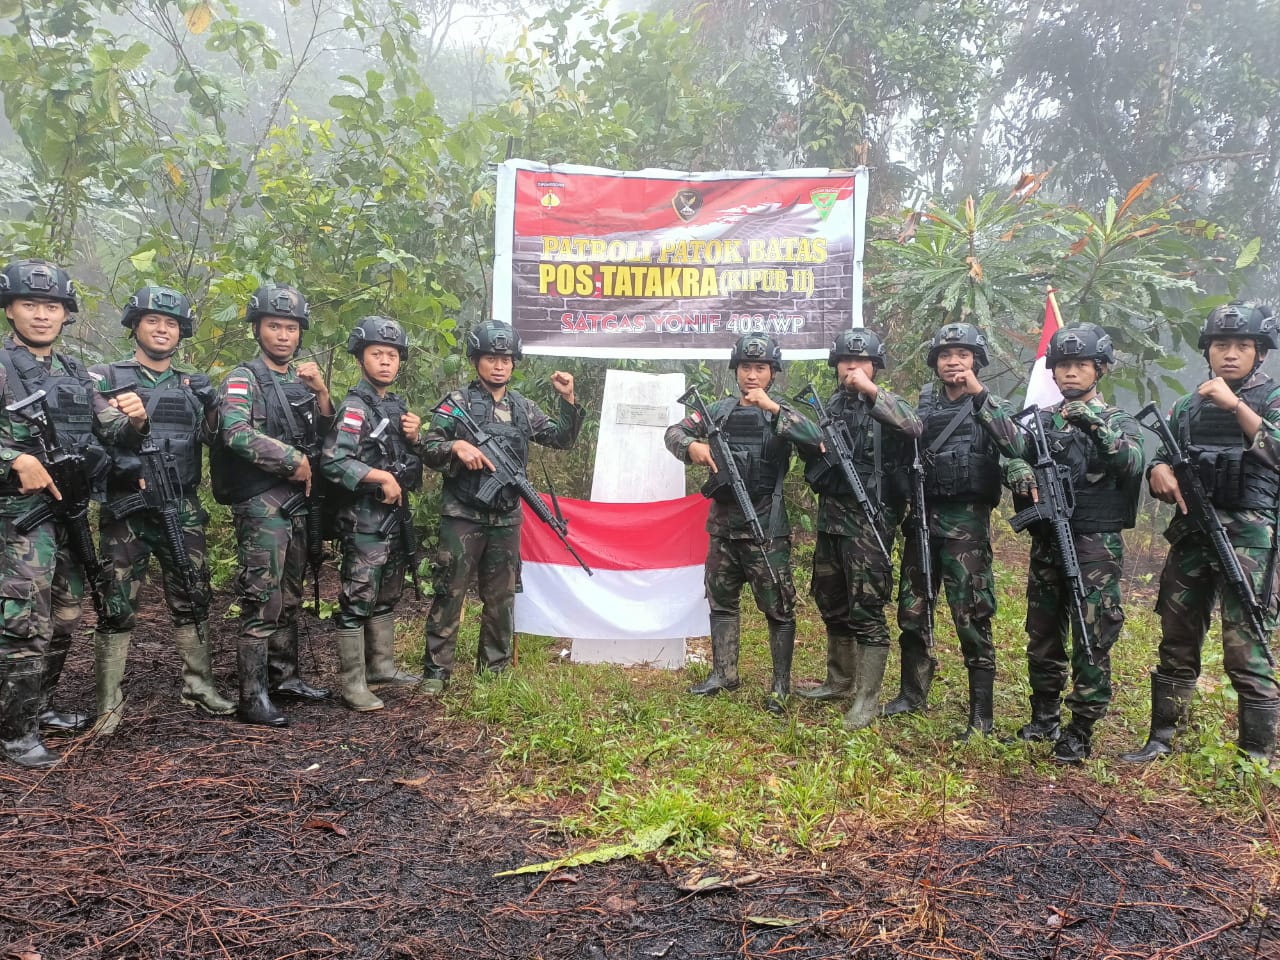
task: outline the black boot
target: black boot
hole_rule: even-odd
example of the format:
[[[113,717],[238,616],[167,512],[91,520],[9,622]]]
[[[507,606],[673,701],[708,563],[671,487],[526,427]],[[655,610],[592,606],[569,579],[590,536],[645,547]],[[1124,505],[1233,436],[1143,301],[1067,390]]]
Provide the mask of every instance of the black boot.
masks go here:
[[[1057,740],[1052,757],[1056,762],[1072,765],[1079,765],[1091,755],[1091,735],[1095,720],[1077,715],[1073,713],[1072,718]]]
[[[711,615],[710,624],[713,670],[705,680],[688,688],[690,693],[702,696],[711,696],[723,691],[733,691],[739,687],[738,664],[740,633],[739,617],[735,615]]]
[[[928,695],[935,672],[937,663],[923,644],[908,640],[905,636],[900,639],[901,667],[900,690],[897,696],[883,706],[882,715],[887,717],[905,713],[922,713],[926,708]]]
[[[1269,765],[1271,755],[1275,748],[1277,716],[1280,711],[1280,701],[1275,700],[1258,702],[1242,700],[1238,704],[1239,732],[1238,749],[1246,756],[1265,765]]]
[[[791,670],[794,650],[795,626],[794,621],[786,624],[769,624],[769,644],[772,663],[772,678],[771,689],[764,702],[764,710],[781,717],[785,712],[785,703],[790,693],[791,683]]]
[[[288,627],[280,628],[273,632],[268,644],[269,650],[268,670],[271,695],[311,701],[322,701],[330,698],[330,690],[311,686],[301,677],[299,669],[299,651],[298,628],[296,623]]]
[[[39,726],[61,733],[71,733],[86,729],[92,724],[94,717],[78,711],[61,712],[53,709],[53,695],[61,675],[71,643],[71,637],[54,635],[43,660],[38,715]]]
[[[819,701],[827,701],[845,698],[851,695],[854,670],[854,641],[852,637],[833,634],[828,628],[827,647],[827,677],[823,684],[815,688],[797,691],[797,695],[804,699]]]
[[[978,668],[968,668],[969,686],[969,714],[967,728],[960,738],[965,742],[974,734],[989,736],[993,731],[993,701],[995,673],[994,669]]]
[[[1020,728],[1017,735],[1022,740],[1034,742],[1051,742],[1057,740],[1060,728],[1061,702],[1059,694],[1033,693],[1030,698],[1031,710],[1031,721]]]
[[[1165,677],[1154,671],[1151,674],[1151,718],[1148,738],[1144,746],[1135,751],[1121,754],[1119,759],[1125,762],[1145,764],[1171,753],[1172,740],[1185,721],[1195,687],[1195,681],[1188,683]]]
[[[42,681],[42,665],[37,657],[0,659],[0,750],[6,759],[22,767],[40,769],[51,767],[60,761],[59,755],[47,749],[41,738],[37,718],[38,703]]]
[[[258,639],[241,638],[238,647],[238,665],[239,701],[236,712],[236,719],[243,723],[279,727],[288,726],[288,718],[276,709],[267,692],[268,656],[266,643]]]

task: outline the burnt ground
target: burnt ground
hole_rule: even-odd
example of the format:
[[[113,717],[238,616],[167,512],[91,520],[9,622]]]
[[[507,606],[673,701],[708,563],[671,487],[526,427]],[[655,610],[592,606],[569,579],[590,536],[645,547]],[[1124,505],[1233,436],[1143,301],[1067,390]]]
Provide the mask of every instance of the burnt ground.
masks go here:
[[[335,704],[290,707],[291,728],[273,731],[198,717],[177,703],[178,669],[154,596],[136,636],[127,683],[128,717],[115,738],[61,740],[65,763],[45,774],[0,767],[0,945],[0,958],[469,958],[1008,958],[1280,958],[1280,888],[1275,824],[1240,827],[1189,801],[1139,803],[1086,775],[999,783],[984,820],[845,831],[855,838],[816,857],[754,858],[742,855],[702,865],[652,857],[529,876],[494,878],[497,871],[561,855],[575,844],[548,827],[581,796],[530,812],[501,804],[488,785],[494,759],[486,729],[443,718],[440,705],[410,693],[387,693],[388,709],[374,716],[355,715]],[[79,646],[63,684],[72,701],[88,703],[93,689],[89,644]],[[231,690],[234,621],[217,621],[219,682]],[[322,628],[308,612],[303,618],[307,663],[330,663]]]

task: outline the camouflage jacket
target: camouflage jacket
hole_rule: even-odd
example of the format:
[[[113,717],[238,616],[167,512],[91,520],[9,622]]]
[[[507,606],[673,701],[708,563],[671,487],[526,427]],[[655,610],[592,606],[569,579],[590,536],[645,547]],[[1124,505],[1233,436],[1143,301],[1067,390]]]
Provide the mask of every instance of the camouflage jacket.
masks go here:
[[[818,443],[818,430],[814,424],[784,401],[774,398],[781,408],[771,419],[772,436],[786,441],[777,452],[784,472],[790,461],[791,443],[814,445]],[[706,529],[711,535],[729,539],[749,539],[752,535],[749,522],[736,503],[726,503],[714,498],[710,505]],[[705,442],[708,434],[706,426],[696,412],[669,427],[664,436],[665,447],[683,463],[689,463],[689,446],[695,442]],[[774,495],[770,492],[752,499],[756,516],[766,536],[789,536],[790,528],[784,504],[778,503],[778,509],[774,511]],[[727,416],[737,403],[730,398],[709,406],[709,412],[716,417]]]
[[[222,407],[221,442],[228,451],[271,474],[288,477],[301,465],[305,453],[283,438],[271,435],[266,429],[267,413],[265,403],[258,397],[259,385],[255,375],[247,366],[238,366],[230,372],[221,387]],[[317,435],[323,437],[332,426],[335,418],[321,414],[317,409],[316,427]],[[280,384],[299,382],[295,366],[290,364],[287,373],[274,375]]]
[[[441,514],[493,526],[514,526],[522,523],[522,509],[519,503],[509,510],[484,509],[464,500],[460,494],[461,479],[468,470],[451,454],[455,440],[471,440],[459,419],[440,410],[447,404],[457,404],[472,409],[472,400],[482,400],[489,395],[479,381],[475,379],[465,390],[452,392],[438,404],[421,443],[423,464],[442,473],[444,480],[442,494]],[[518,420],[526,421],[528,441],[555,449],[568,449],[575,443],[585,417],[585,409],[579,404],[571,404],[559,396],[559,419],[553,420],[534,403],[509,387],[500,400],[491,404],[491,421],[510,425]]]

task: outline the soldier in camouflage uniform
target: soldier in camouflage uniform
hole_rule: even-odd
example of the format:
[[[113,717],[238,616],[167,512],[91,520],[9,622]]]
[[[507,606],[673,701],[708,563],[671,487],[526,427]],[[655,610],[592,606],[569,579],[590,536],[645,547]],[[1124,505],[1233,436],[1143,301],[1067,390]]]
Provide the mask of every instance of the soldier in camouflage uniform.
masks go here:
[[[1280,346],[1272,308],[1250,302],[1234,302],[1210,312],[1198,342],[1209,364],[1211,378],[1174,404],[1169,425],[1183,452],[1197,465],[1207,493],[1256,597],[1267,606],[1267,629],[1274,630],[1275,571],[1273,566],[1277,504],[1280,486],[1280,385],[1260,369],[1268,352]],[[1201,666],[1201,652],[1215,603],[1220,593],[1225,670],[1238,696],[1240,751],[1266,764],[1274,748],[1276,719],[1280,701],[1275,671],[1234,590],[1228,586],[1211,543],[1189,515],[1166,449],[1158,450],[1147,478],[1153,497],[1178,505],[1165,536],[1171,545],[1162,573],[1157,608],[1163,622],[1158,665],[1151,675],[1152,701],[1150,735],[1144,747],[1121,758],[1141,764],[1170,753],[1173,737],[1186,718]]]
[[[876,374],[885,368],[886,352],[878,334],[857,327],[839,334],[829,351],[828,364],[836,373],[837,388],[826,406],[829,416],[847,429],[854,468],[872,503],[880,506],[879,530],[867,518],[842,474],[835,453],[810,444],[799,449],[807,464],[805,478],[818,496],[818,533],[813,558],[812,593],[827,630],[827,679],[820,687],[801,692],[801,696],[822,701],[854,696],[843,721],[847,731],[865,728],[880,714],[879,697],[889,650],[889,635],[883,606],[893,597],[891,561],[880,552],[876,532],[889,550],[904,507],[908,441],[921,435],[922,425],[908,401],[875,383]]]
[[[1052,336],[1045,359],[1065,402],[1040,413],[1055,462],[1068,468],[1076,501],[1070,525],[1088,598],[1083,612],[1096,662],[1090,665],[1081,638],[1074,638],[1069,660],[1065,646],[1072,631],[1067,585],[1060,570],[1048,525],[1033,526],[1027,596],[1028,667],[1031,690],[1031,721],[1019,730],[1019,738],[1031,741],[1055,741],[1054,760],[1077,765],[1090,755],[1092,728],[1105,715],[1112,696],[1109,652],[1119,635],[1124,621],[1120,588],[1123,560],[1122,529],[1134,526],[1144,461],[1138,423],[1128,414],[1106,403],[1097,390],[1100,379],[1115,361],[1111,339],[1101,327],[1090,324],[1060,329]],[[1072,689],[1065,700],[1072,713],[1070,724],[1060,731],[1060,698],[1070,670]],[[1034,444],[1024,436],[1022,458],[1035,460]]]
[[[743,584],[750,584],[758,609],[767,617],[773,681],[763,704],[769,712],[782,716],[790,689],[795,627],[790,528],[783,498],[783,481],[789,469],[792,443],[818,444],[818,432],[812,422],[794,410],[785,400],[775,400],[768,392],[781,368],[781,352],[775,340],[764,334],[741,335],[731,351],[729,366],[735,373],[741,396],[722,399],[707,409],[724,434],[767,541],[763,549],[754,542],[749,520],[737,503],[726,473],[717,469],[707,437],[707,426],[695,412],[667,429],[664,440],[669,451],[683,462],[709,467],[711,474],[702,491],[712,501],[706,527],[710,540],[705,568],[706,595],[709,601],[713,667],[706,680],[689,688],[695,695],[712,695],[739,687],[740,595]],[[778,584],[770,576],[765,557],[778,578]]]
[[[360,362],[362,377],[341,403],[323,449],[322,471],[326,479],[351,493],[337,511],[336,526],[343,547],[337,635],[343,701],[354,711],[380,710],[384,703],[367,688],[369,684],[416,683],[422,678],[396,669],[394,657],[394,609],[403,591],[406,559],[416,550],[416,544],[399,540],[398,509],[407,505],[408,493],[421,487],[422,463],[418,452],[421,417],[409,411],[402,398],[388,391],[408,355],[408,340],[400,324],[382,316],[364,317],[349,335],[347,350]],[[392,534],[384,533],[390,523]]]
[[[558,419],[552,420],[537,405],[509,387],[514,365],[522,356],[520,338],[509,325],[490,320],[473,331],[467,339],[467,354],[476,371],[476,378],[463,390],[452,392],[438,405],[423,443],[424,464],[444,474],[439,549],[435,564],[435,596],[425,625],[427,656],[423,690],[429,694],[443,692],[453,671],[457,634],[468,584],[474,574],[483,606],[476,669],[497,672],[507,669],[513,656],[514,602],[520,563],[520,531],[523,517],[518,493],[509,486],[497,491],[490,501],[480,497],[482,483],[494,467],[487,456],[466,438],[466,430],[451,410],[459,406],[503,444],[522,467],[527,463],[529,442],[566,450],[575,442],[586,413],[575,401],[573,375],[556,370],[550,380],[559,397]]]
[[[220,695],[213,682],[207,617],[210,595],[204,527],[209,518],[197,495],[202,473],[203,447],[215,438],[220,422],[219,394],[206,375],[178,368],[172,361],[182,339],[193,336],[193,320],[189,300],[173,288],[149,285],[138,290],[124,307],[121,322],[136,343],[133,358],[92,367],[90,371],[107,391],[130,385],[143,400],[150,418],[153,453],[143,454],[117,446],[108,447],[113,462],[100,519],[100,546],[108,567],[105,616],[98,625],[94,639],[99,733],[112,734],[123,716],[124,698],[121,689],[140,590],[153,552],[159,560],[165,596],[174,627],[174,640],[184,664],[181,701],[212,715],[231,715],[236,706]],[[168,542],[160,504],[140,489],[144,475],[143,456],[158,458],[174,481],[181,538],[191,565],[190,589]]]
[[[993,692],[996,666],[991,621],[996,609],[992,567],[990,513],[1001,497],[1001,455],[1014,456],[1022,441],[1005,402],[991,395],[976,375],[988,363],[987,340],[979,329],[969,323],[950,323],[938,330],[927,358],[940,383],[925,386],[917,410],[924,431],[920,440],[934,585],[942,578],[969,678],[969,717],[965,739],[973,732],[991,734],[993,727]],[[928,614],[918,544],[914,537],[906,538],[899,580],[898,616],[902,662],[900,693],[882,709],[885,716],[924,711],[937,663],[926,643],[925,620]]]
[[[236,718],[246,723],[286,727],[288,719],[275,708],[270,695],[312,700],[326,699],[329,691],[309,685],[299,674],[297,625],[306,555],[307,498],[315,481],[305,448],[313,432],[323,437],[333,423],[333,405],[321,372],[315,362],[292,363],[309,323],[309,306],[298,289],[274,282],[258,288],[247,304],[246,317],[262,350],[257,358],[232,370],[222,385],[222,441],[211,449],[211,477],[216,500],[231,505],[236,533],[240,568],[236,583],[242,618],[242,631],[238,646],[239,701]]]
[[[78,307],[74,285],[62,268],[40,260],[23,260],[8,264],[0,275],[0,301],[12,330],[0,349],[0,536],[3,540],[3,557],[0,563],[0,750],[5,758],[23,767],[42,768],[56,764],[60,757],[45,746],[40,733],[41,723],[57,729],[79,729],[90,718],[60,715],[51,709],[52,696],[70,645],[72,631],[78,621],[85,586],[82,571],[70,550],[66,530],[50,518],[23,532],[21,520],[44,503],[46,496],[61,497],[43,462],[43,450],[30,425],[4,408],[42,390],[60,443],[83,454],[90,481],[101,481],[109,462],[98,441],[136,447],[149,428],[144,405],[135,393],[125,393],[109,401],[96,391],[94,380],[79,362],[55,350],[56,341]]]

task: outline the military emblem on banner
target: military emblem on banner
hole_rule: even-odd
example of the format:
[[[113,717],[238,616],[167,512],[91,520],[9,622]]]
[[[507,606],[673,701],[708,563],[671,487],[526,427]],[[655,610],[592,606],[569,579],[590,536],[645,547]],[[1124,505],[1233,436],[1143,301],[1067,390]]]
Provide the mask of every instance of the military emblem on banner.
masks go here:
[[[689,222],[696,216],[703,204],[703,196],[697,191],[690,188],[684,188],[676,192],[672,200],[672,204],[676,214],[682,221]]]
[[[561,195],[565,188],[565,183],[556,181],[537,181],[536,186],[540,193],[539,204],[546,209],[551,209],[559,206],[562,202]]]
[[[839,193],[832,189],[817,189],[810,192],[810,199],[819,214],[820,220],[825,221],[834,207]]]

